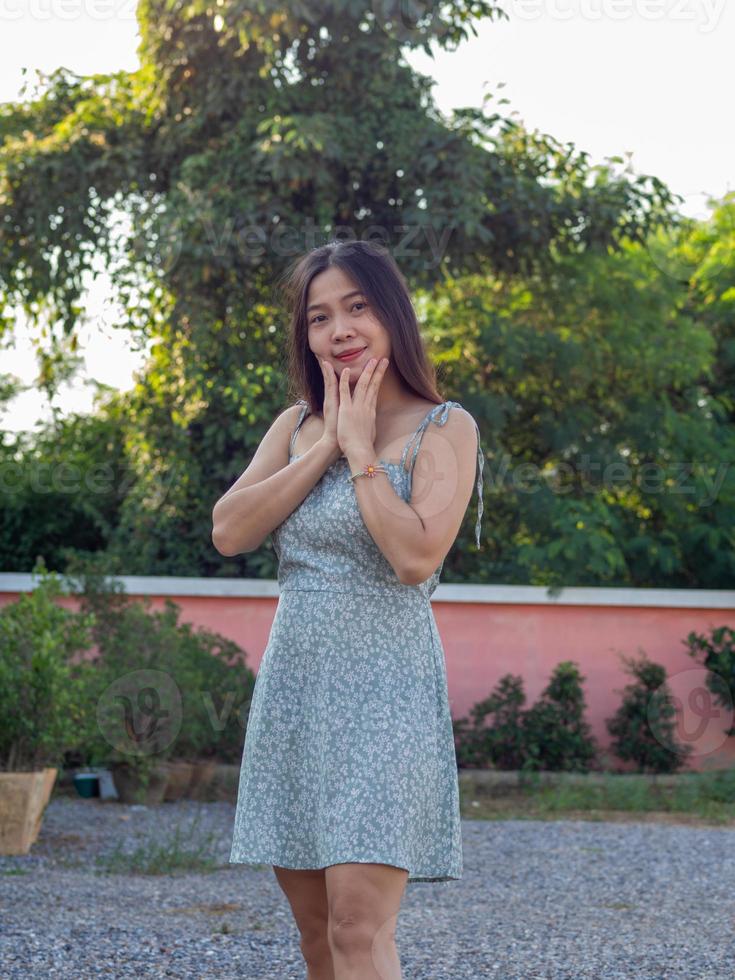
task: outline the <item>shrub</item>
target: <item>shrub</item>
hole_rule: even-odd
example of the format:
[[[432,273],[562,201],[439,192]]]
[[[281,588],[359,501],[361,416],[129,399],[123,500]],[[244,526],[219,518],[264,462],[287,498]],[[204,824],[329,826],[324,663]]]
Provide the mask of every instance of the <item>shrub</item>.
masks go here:
[[[572,661],[563,661],[556,666],[549,682],[539,699],[523,717],[522,723],[525,758],[521,768],[525,770],[570,771],[584,772],[589,770],[598,750],[588,725],[584,718],[585,702],[582,684],[584,677],[580,676],[577,666]]]
[[[673,719],[677,710],[671,702],[670,690],[665,682],[666,674],[665,668],[648,660],[644,652],[639,649],[642,658],[637,662],[630,658],[622,657],[627,672],[633,675],[637,682],[626,686],[623,691],[623,701],[614,716],[605,723],[613,739],[611,746],[617,756],[622,760],[635,762],[639,771],[657,773],[673,772],[680,768],[691,751],[690,747],[677,744],[674,736],[675,726]]]
[[[471,722],[464,718],[454,722],[455,744],[458,765],[468,767],[487,767],[488,762],[495,768],[512,770],[520,768],[524,757],[521,722],[523,705],[525,701],[522,677],[508,674],[501,678],[495,690],[485,699],[479,702],[470,709]]]
[[[735,702],[735,631],[727,626],[722,626],[712,630],[709,636],[690,632],[685,642],[690,656],[694,657],[703,656],[703,664],[709,672],[706,681],[707,687],[715,697],[715,701],[730,712]],[[731,736],[735,734],[735,724],[726,733]]]
[[[504,770],[553,770],[586,771],[597,750],[583,717],[584,699],[577,667],[565,661],[556,667],[549,684],[536,704],[526,712],[521,709],[525,701],[522,677],[508,674],[503,677],[489,697],[473,706],[470,712],[472,721],[461,719],[453,723],[458,766],[492,767]]]
[[[83,709],[74,681],[77,671],[71,661],[73,656],[87,649],[91,641],[92,616],[66,610],[54,601],[64,592],[55,573],[48,573],[42,560],[32,569],[42,577],[33,590],[0,609],[0,769],[17,771],[33,770],[60,765],[65,752],[74,742]]]
[[[143,772],[171,756],[192,761],[204,757],[215,757],[220,761],[239,762],[247,715],[255,680],[253,673],[245,664],[245,652],[233,641],[214,632],[178,622],[180,606],[166,598],[163,610],[150,610],[151,600],[133,601],[124,594],[121,582],[104,577],[97,562],[75,557],[71,575],[81,583],[80,607],[94,614],[96,653],[84,669],[87,714],[77,749],[80,760],[87,764],[128,764]]]

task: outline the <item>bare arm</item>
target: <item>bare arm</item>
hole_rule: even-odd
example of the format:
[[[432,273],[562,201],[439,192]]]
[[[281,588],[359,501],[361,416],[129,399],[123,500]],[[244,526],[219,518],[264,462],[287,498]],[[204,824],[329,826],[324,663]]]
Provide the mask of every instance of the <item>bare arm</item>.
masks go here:
[[[416,459],[410,500],[407,504],[393,488],[386,476],[355,480],[355,492],[364,522],[374,541],[393,568],[401,584],[416,585],[428,579],[445,558],[454,543],[472,495],[477,455],[477,437],[473,418],[465,409],[455,408],[441,431],[426,431]],[[349,467],[354,474],[376,458],[370,447],[348,453]]]
[[[219,553],[227,557],[256,550],[271,532],[285,520],[305,498],[327,469],[340,456],[340,451],[321,439],[305,453],[289,464],[288,452],[291,435],[296,424],[300,410],[299,406],[292,406],[277,417],[264,437],[248,467],[233,485],[215,504],[212,515],[213,523],[212,542]]]

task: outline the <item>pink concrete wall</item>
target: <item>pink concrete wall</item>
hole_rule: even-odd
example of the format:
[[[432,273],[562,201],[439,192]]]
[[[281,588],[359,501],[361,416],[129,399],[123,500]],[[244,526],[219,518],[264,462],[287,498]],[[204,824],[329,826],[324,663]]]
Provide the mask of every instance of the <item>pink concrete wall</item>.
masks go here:
[[[527,709],[539,698],[558,662],[572,659],[582,673],[588,720],[593,735],[604,750],[611,741],[604,721],[615,713],[622,699],[622,689],[635,680],[626,672],[618,653],[637,660],[641,647],[648,659],[665,667],[670,688],[684,706],[677,718],[676,739],[694,749],[686,769],[701,770],[735,765],[735,738],[722,735],[734,723],[732,714],[709,703],[711,696],[703,682],[704,672],[686,651],[683,642],[690,631],[704,633],[723,624],[735,629],[735,611],[716,609],[612,606],[433,602],[434,613],[445,650],[452,717],[465,716],[473,704],[488,695],[502,676],[509,673],[522,676]],[[614,768],[633,769],[613,759]]]
[[[622,688],[634,679],[625,672],[618,653],[637,659],[641,647],[649,659],[667,668],[668,682],[682,706],[677,718],[677,739],[695,750],[685,768],[695,770],[725,768],[735,764],[735,738],[721,734],[733,723],[732,713],[715,707],[703,682],[704,672],[686,652],[682,642],[690,631],[704,633],[723,624],[735,628],[735,610],[721,609],[591,605],[454,602],[435,600],[432,605],[445,652],[451,712],[454,719],[467,715],[473,704],[487,696],[506,672],[523,677],[527,709],[537,700],[557,664],[565,659],[575,661],[582,673],[589,725],[603,751],[611,742],[604,722],[619,706]],[[181,608],[180,620],[209,628],[233,639],[247,651],[248,664],[256,673],[266,646],[278,597],[232,597],[170,596]],[[0,593],[0,606],[19,597],[17,593]],[[164,608],[164,597],[151,597],[151,609]],[[610,764],[616,768],[632,768],[611,757]],[[75,599],[63,598],[62,605],[74,609]]]

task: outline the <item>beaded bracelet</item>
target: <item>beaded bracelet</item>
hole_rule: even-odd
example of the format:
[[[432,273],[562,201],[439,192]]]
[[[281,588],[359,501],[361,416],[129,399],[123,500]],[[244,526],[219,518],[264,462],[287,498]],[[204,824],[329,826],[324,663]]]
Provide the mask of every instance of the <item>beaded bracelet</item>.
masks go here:
[[[349,475],[348,480],[353,481],[358,477],[363,476],[374,478],[375,474],[379,472],[388,473],[388,470],[379,465],[371,464],[367,464],[364,470],[355,474]]]

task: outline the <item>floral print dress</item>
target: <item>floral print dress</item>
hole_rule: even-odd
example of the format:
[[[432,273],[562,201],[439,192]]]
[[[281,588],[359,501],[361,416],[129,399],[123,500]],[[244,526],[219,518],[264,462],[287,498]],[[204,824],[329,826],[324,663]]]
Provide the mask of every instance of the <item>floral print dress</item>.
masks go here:
[[[444,562],[424,583],[404,586],[374,541],[363,520],[345,456],[331,465],[296,509],[271,534],[278,561],[279,599],[268,642],[257,674],[244,742],[230,863],[264,863],[292,869],[317,869],[343,862],[385,863],[408,870],[408,882],[440,882],[462,878],[462,850],[457,768],[443,649],[430,602]],[[394,490],[406,502],[410,501],[413,468],[423,433],[430,422],[443,426],[455,401],[432,407],[405,447],[399,463],[382,460]],[[479,548],[484,457],[476,422],[478,463],[476,540]],[[291,439],[289,463],[294,460],[293,443],[309,407],[305,401]],[[413,454],[406,468],[407,453],[413,444]]]

